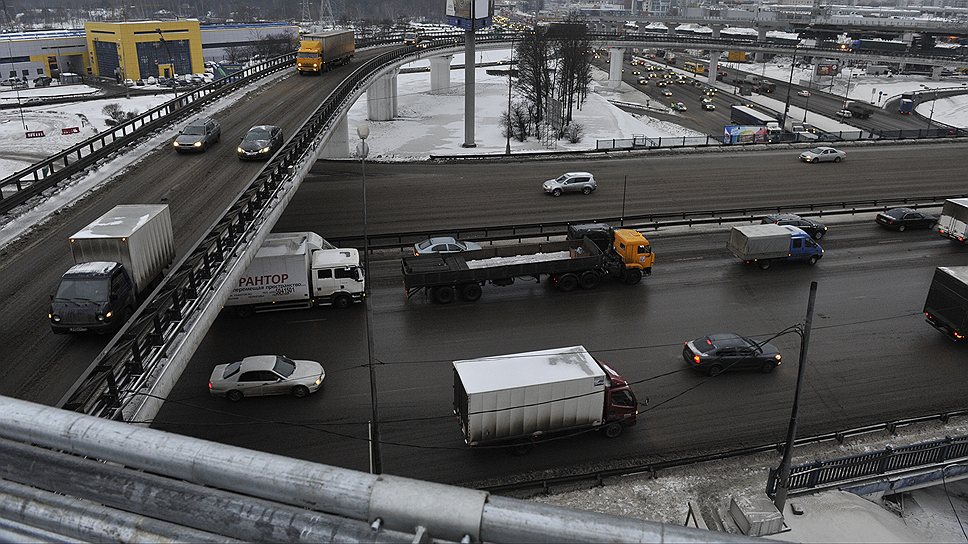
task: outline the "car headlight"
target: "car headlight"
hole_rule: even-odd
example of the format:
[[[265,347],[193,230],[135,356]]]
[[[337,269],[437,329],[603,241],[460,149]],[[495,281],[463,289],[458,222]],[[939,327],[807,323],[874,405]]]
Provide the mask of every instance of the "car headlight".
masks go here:
[[[104,316],[105,319],[110,319],[113,315],[113,311],[108,311]]]
[[[261,149],[260,150],[261,153],[266,153],[270,151],[270,147],[265,147]]]
[[[244,150],[240,147],[238,147],[237,150],[238,153],[244,153]]]
[[[774,358],[776,361],[780,361],[782,358],[780,354],[776,354],[775,353]]]
[[[104,321],[105,317],[103,314],[97,314],[96,319],[99,321]]]
[[[180,146],[179,142],[175,141],[174,140],[173,145],[174,147],[178,147]]]
[[[314,383],[318,386],[319,385],[320,385],[322,380],[322,376],[321,376],[317,378]]]
[[[49,319],[55,322],[59,322],[61,321],[61,317],[59,315],[50,313],[48,315]]]
[[[201,141],[200,141],[193,143],[193,147],[201,147],[202,143]]]

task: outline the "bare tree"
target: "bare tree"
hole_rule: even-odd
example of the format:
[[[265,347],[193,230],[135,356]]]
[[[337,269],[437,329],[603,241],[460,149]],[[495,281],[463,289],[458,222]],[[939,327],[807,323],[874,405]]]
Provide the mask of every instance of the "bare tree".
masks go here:
[[[517,85],[521,93],[535,108],[530,120],[536,126],[543,121],[543,114],[551,95],[552,82],[551,71],[551,54],[547,31],[544,27],[537,27],[534,32],[526,34],[516,48],[518,59],[517,63],[518,79]]]

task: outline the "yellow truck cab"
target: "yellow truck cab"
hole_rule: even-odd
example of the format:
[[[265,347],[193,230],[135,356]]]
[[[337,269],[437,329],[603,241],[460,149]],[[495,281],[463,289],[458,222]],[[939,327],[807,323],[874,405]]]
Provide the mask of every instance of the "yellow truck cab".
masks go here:
[[[322,68],[321,62],[322,56],[322,40],[301,40],[296,62],[297,68],[300,73],[309,73],[318,74]]]
[[[613,232],[613,249],[622,259],[625,264],[626,269],[636,269],[640,270],[647,275],[651,274],[651,270],[655,259],[655,255],[652,250],[650,243],[646,237],[638,231],[630,229],[615,229]]]

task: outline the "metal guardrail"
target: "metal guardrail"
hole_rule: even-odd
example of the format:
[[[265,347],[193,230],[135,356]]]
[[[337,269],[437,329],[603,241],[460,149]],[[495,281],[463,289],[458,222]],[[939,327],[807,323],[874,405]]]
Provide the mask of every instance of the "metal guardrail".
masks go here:
[[[11,175],[0,181],[0,213],[5,212],[48,189],[155,130],[196,111],[213,100],[240,89],[254,80],[291,65],[295,58],[295,53],[288,53],[216,80],[187,92],[130,120],[111,128]],[[12,189],[16,191],[12,194],[4,195]]]
[[[515,496],[532,496],[549,493],[555,488],[573,488],[581,484],[595,486],[603,485],[608,479],[639,474],[649,474],[655,477],[660,470],[774,451],[782,452],[786,442],[779,442],[734,449],[702,455],[651,463],[638,463],[613,469],[599,470],[557,477],[547,477],[503,484],[487,485],[474,485],[475,488],[493,493],[508,494]],[[953,417],[961,417],[968,416],[968,409],[960,409],[950,411],[889,421],[800,438],[794,442],[794,447],[832,441],[842,443],[846,438],[885,431],[894,434],[899,428],[919,423],[938,421],[946,423]]]
[[[315,150],[318,136],[330,128],[342,112],[350,106],[348,102],[372,75],[405,59],[424,55],[427,50],[412,47],[392,50],[372,58],[344,79],[226,209],[209,230],[186,254],[101,352],[80,379],[57,404],[63,408],[110,419],[120,419],[124,402],[142,387],[172,346],[191,316],[205,307],[200,298],[220,287],[219,281],[230,260],[247,249],[248,241],[263,223],[268,209],[274,200],[281,198],[280,190],[290,178],[289,169]]]
[[[837,483],[842,483],[874,476],[883,476],[891,473],[921,468],[931,468],[949,461],[968,457],[968,434],[896,448],[887,447],[879,451],[870,452],[829,460],[821,460],[792,467],[788,487],[791,492],[808,490]],[[774,497],[778,483],[778,472],[771,468],[767,484],[767,494]]]
[[[644,231],[676,226],[691,226],[759,221],[763,216],[773,213],[796,213],[803,216],[814,217],[880,212],[893,207],[928,208],[941,207],[946,199],[968,197],[968,194],[845,201],[772,206],[764,206],[702,211],[668,212],[621,217],[596,217],[577,220],[514,225],[505,225],[450,229],[412,231],[403,233],[368,235],[370,250],[403,249],[411,247],[415,243],[432,236],[450,235],[460,239],[472,239],[486,242],[543,238],[566,235],[568,225],[590,223],[605,223]],[[347,237],[326,237],[330,242],[345,247],[363,248],[363,236]]]
[[[726,146],[765,145],[797,143],[810,143],[867,140],[891,140],[932,139],[968,137],[968,128],[943,127],[931,129],[866,130],[851,131],[825,132],[818,134],[813,138],[808,138],[796,133],[784,135],[775,141],[726,144],[719,138],[708,135],[693,137],[642,137],[596,140],[596,151],[613,151],[666,148]]]

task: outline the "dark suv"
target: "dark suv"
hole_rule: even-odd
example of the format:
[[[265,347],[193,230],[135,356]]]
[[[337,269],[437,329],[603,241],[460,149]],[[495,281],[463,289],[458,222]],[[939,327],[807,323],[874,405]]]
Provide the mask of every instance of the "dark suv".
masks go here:
[[[827,230],[826,226],[818,221],[800,216],[795,214],[782,213],[780,214],[771,214],[764,217],[761,222],[764,224],[769,224],[788,225],[797,227],[804,231],[815,240],[819,240],[825,236]]]

